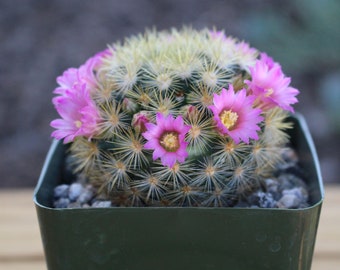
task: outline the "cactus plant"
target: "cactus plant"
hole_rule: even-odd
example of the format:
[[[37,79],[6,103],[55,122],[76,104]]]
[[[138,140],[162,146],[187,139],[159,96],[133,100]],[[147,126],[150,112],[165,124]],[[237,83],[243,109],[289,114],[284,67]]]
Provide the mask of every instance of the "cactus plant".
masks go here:
[[[142,35],[133,36],[120,43],[116,43],[92,57],[78,68],[70,68],[57,78],[58,85],[53,103],[61,117],[50,123],[56,129],[51,136],[70,144],[68,155],[75,174],[80,175],[95,187],[99,193],[109,199],[118,206],[232,206],[239,198],[260,187],[265,177],[272,174],[278,163],[282,162],[281,154],[289,139],[285,131],[292,126],[287,120],[289,113],[294,112],[292,105],[297,102],[298,90],[290,86],[290,78],[285,76],[280,65],[267,55],[251,47],[247,43],[225,35],[223,31],[204,29],[199,31],[185,27],[180,30],[161,31],[151,30]]]

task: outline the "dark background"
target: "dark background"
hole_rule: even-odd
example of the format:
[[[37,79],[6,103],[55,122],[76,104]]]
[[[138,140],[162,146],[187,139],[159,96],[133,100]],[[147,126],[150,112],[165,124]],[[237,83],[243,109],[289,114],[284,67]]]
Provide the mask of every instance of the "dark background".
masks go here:
[[[292,77],[292,85],[301,91],[299,97],[300,103],[294,108],[304,114],[311,130],[319,155],[325,183],[340,182],[339,152],[340,146],[340,0],[294,0],[278,1],[235,0],[231,1],[199,0],[133,0],[113,1],[61,0],[57,1],[31,0],[0,0],[0,187],[32,187],[36,184],[44,158],[51,142],[49,122],[58,117],[51,103],[52,92],[56,85],[55,78],[69,67],[77,67],[96,52],[106,48],[106,45],[155,26],[160,30],[172,27],[181,27],[184,23],[198,29],[216,26],[217,30],[224,29],[226,33],[247,41],[254,47],[266,52],[281,64],[286,75]]]

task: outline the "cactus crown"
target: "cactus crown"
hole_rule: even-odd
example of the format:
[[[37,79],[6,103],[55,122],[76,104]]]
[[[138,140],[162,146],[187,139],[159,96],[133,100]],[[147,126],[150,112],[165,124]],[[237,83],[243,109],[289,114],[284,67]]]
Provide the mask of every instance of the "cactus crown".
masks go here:
[[[226,36],[221,32],[206,29],[199,31],[188,28],[161,32],[148,31],[143,35],[130,37],[122,43],[117,43],[92,57],[81,67],[68,69],[57,79],[58,85],[53,102],[61,118],[51,122],[51,126],[57,129],[51,135],[70,144],[69,153],[75,173],[85,175],[87,180],[117,205],[132,206],[230,206],[241,196],[259,187],[264,177],[270,175],[281,158],[281,151],[289,140],[285,130],[292,125],[285,120],[289,111],[293,111],[291,105],[297,102],[298,90],[289,86],[291,80],[284,75],[279,64],[264,53],[260,53],[245,42]]]

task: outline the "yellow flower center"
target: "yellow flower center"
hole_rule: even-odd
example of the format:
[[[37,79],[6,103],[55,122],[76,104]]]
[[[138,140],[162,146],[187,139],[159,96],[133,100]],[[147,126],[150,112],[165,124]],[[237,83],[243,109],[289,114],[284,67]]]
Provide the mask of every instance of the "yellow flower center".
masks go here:
[[[82,126],[82,122],[80,120],[76,120],[74,123],[77,128],[80,128]]]
[[[174,152],[178,150],[180,146],[178,135],[176,132],[167,132],[163,134],[160,141],[161,146],[167,151],[170,152]]]
[[[221,114],[219,115],[222,123],[228,130],[232,129],[235,125],[238,119],[238,114],[235,112],[230,111],[232,110],[225,111],[227,110],[223,110]]]

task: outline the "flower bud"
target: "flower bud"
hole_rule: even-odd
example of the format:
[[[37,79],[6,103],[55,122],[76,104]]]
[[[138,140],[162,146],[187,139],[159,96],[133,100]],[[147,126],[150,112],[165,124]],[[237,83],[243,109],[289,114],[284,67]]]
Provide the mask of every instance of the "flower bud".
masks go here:
[[[132,121],[132,125],[137,132],[140,133],[145,132],[146,130],[145,124],[149,122],[151,122],[150,121],[149,117],[148,112],[144,111],[137,112],[139,113],[134,114]]]

